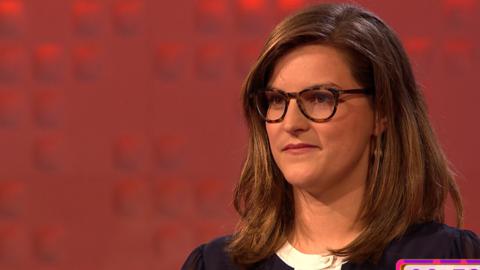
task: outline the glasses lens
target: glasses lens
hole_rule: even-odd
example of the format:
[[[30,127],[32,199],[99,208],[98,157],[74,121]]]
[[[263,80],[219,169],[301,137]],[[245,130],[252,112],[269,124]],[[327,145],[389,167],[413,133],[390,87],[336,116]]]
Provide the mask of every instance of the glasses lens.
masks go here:
[[[272,121],[280,119],[284,111],[286,103],[286,97],[275,91],[268,90],[262,91],[257,93],[257,101],[256,99],[257,106],[263,118],[269,121]]]
[[[301,96],[301,101],[306,114],[315,119],[322,120],[327,119],[333,112],[335,104],[335,97],[333,93],[327,90],[318,89],[316,90],[311,90],[302,92]]]

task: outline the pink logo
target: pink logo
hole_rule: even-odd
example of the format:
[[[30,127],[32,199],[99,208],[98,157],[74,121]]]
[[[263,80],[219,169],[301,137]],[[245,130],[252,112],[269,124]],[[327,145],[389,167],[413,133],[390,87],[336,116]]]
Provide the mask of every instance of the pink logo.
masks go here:
[[[480,270],[480,259],[402,259],[396,262],[396,270]]]

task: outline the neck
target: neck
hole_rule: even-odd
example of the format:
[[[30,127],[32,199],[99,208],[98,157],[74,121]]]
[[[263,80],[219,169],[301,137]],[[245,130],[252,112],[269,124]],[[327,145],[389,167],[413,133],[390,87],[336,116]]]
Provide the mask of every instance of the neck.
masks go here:
[[[343,188],[343,190],[328,191],[322,192],[322,195],[315,195],[303,190],[294,187],[293,191],[295,204],[295,214],[294,229],[289,239],[290,242],[295,248],[304,253],[323,254],[328,253],[328,249],[338,249],[345,246],[356,238],[363,228],[362,224],[358,220],[358,215],[363,197],[364,191],[364,181],[359,181]]]

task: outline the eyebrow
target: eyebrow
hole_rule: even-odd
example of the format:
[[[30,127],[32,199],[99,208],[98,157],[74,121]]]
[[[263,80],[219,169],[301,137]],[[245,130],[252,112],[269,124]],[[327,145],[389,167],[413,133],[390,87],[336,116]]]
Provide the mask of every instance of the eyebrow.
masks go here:
[[[314,84],[305,88],[299,90],[299,91],[307,89],[318,88],[326,87],[341,88],[339,89],[343,88],[339,86],[339,85],[332,82],[326,82],[324,83],[318,84]],[[273,85],[267,85],[267,89],[277,90],[281,90],[283,89],[276,87],[271,86]]]

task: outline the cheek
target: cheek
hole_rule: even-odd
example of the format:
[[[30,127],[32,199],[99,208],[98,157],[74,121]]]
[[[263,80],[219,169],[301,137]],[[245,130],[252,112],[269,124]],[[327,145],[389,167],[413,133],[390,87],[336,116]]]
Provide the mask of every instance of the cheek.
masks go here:
[[[282,146],[279,144],[283,143],[280,140],[280,130],[277,126],[273,125],[268,125],[267,123],[266,128],[266,129],[268,140],[270,146],[270,150],[273,156],[275,162],[276,162],[278,166],[280,162],[280,150]]]
[[[276,137],[277,131],[276,133],[276,128],[271,125],[266,124],[266,131],[269,143],[270,143],[270,146],[272,149],[273,152],[274,144],[275,146],[277,135]]]
[[[325,144],[325,148],[332,158],[334,162],[342,163],[346,162],[348,163],[360,158],[365,151],[369,151],[369,144],[372,133],[372,127],[369,122],[364,119],[356,119],[356,121],[349,121],[349,123],[342,123],[342,125],[332,126],[332,129],[324,130],[320,138],[323,137]]]

